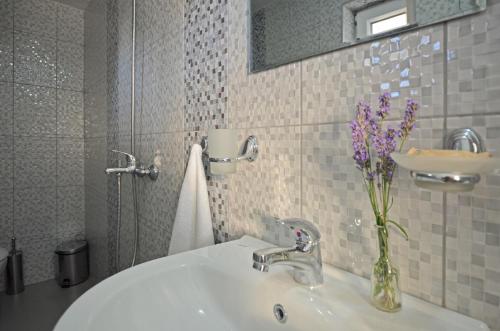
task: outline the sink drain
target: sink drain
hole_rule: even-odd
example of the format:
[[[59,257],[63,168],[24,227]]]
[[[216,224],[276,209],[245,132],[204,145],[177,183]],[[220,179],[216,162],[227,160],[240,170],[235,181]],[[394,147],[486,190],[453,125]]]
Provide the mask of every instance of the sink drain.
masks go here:
[[[275,316],[277,320],[281,323],[285,323],[287,320],[287,314],[284,308],[281,304],[275,304],[273,310]]]

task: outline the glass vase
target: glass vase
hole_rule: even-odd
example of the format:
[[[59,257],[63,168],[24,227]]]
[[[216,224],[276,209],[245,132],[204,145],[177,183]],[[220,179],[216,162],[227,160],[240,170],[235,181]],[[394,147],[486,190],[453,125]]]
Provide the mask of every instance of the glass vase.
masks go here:
[[[387,312],[396,312],[400,310],[402,305],[401,298],[401,293],[399,285],[399,270],[393,266],[390,259],[388,246],[388,232],[386,227],[384,226],[377,225],[380,257],[374,265],[371,277],[371,299],[374,306],[378,309]]]

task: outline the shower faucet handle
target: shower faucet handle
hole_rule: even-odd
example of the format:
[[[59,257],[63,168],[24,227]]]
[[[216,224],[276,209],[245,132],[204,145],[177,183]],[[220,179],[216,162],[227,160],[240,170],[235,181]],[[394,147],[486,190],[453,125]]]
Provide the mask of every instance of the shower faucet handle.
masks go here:
[[[127,167],[136,167],[136,159],[133,155],[122,151],[116,150],[112,150],[112,152],[125,155],[127,163]]]
[[[159,173],[159,169],[154,165],[152,165],[147,168],[137,163],[136,157],[131,154],[122,151],[116,150],[112,150],[112,152],[125,155],[127,162],[127,166],[124,168],[106,168],[105,171],[106,174],[119,174],[128,173],[140,177],[148,176],[152,180],[157,180]]]

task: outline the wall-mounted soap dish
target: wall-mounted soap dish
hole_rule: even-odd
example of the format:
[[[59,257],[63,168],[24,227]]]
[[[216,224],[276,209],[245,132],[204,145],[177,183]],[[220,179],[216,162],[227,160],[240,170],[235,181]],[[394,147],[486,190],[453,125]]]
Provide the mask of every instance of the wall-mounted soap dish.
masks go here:
[[[500,158],[494,157],[481,157],[463,158],[455,156],[427,155],[411,155],[400,153],[392,153],[391,156],[398,165],[409,170],[417,186],[428,189],[450,192],[461,192],[473,190],[475,184],[479,182],[482,174],[494,173],[496,169],[500,169]],[[468,128],[461,128],[453,131],[447,136],[446,143],[447,150],[466,151],[476,153],[482,153],[486,151],[482,140],[478,133],[472,129]]]

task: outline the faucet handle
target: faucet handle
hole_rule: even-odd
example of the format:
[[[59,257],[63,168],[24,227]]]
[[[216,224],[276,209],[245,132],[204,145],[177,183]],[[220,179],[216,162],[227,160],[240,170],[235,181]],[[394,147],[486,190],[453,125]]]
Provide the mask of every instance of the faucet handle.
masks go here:
[[[112,152],[125,155],[128,165],[134,165],[135,167],[136,162],[136,158],[131,154],[122,151],[116,150],[112,150]]]
[[[312,245],[316,245],[319,241],[321,237],[320,233],[316,226],[310,222],[306,220],[297,218],[293,218],[289,219],[286,219],[278,221],[283,225],[287,227],[294,232],[297,248],[301,249],[302,251],[306,251],[310,249]]]

